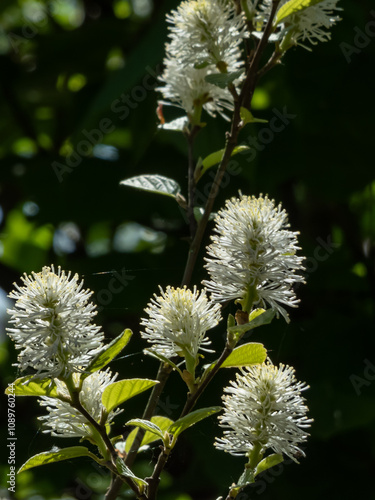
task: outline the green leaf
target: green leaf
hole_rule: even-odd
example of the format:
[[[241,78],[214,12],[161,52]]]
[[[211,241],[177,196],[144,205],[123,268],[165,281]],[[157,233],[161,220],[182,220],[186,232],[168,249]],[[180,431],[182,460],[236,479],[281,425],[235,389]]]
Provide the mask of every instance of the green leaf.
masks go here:
[[[249,123],[268,123],[268,120],[256,118],[253,115],[247,108],[241,107],[240,110],[240,116],[243,123],[243,125],[245,125]]]
[[[128,343],[132,335],[132,331],[130,329],[126,329],[100,352],[98,354],[90,363],[81,378],[86,378],[89,374],[99,370],[105,366],[121,352]]]
[[[269,309],[259,313],[258,310],[253,311],[254,316],[250,315],[250,322],[243,325],[238,325],[228,328],[228,332],[242,335],[248,331],[260,326],[271,323],[271,322],[275,315],[275,309]]]
[[[12,386],[13,390],[10,390],[10,386],[7,387],[5,394],[19,396],[42,396],[57,397],[58,395],[57,389],[55,384],[51,378],[47,378],[39,380],[34,378],[30,375],[18,379],[13,382]]]
[[[187,129],[189,122],[187,117],[183,116],[176,119],[170,122],[158,125],[158,128],[165,130],[175,131],[182,132],[186,130],[184,129]]]
[[[262,308],[257,308],[252,311],[249,316],[249,322],[252,322],[256,318],[266,312],[266,310]]]
[[[206,76],[205,78],[206,82],[217,86],[223,89],[227,88],[234,81],[239,78],[243,75],[243,70],[241,70],[231,73],[225,73],[211,74]]]
[[[168,429],[168,433],[173,434],[175,438],[184,431],[198,422],[222,410],[222,408],[218,406],[213,407],[203,408],[190,413],[184,417],[175,421]]]
[[[147,379],[125,379],[111,384],[103,391],[102,398],[102,403],[105,407],[108,413],[115,408],[127,400],[147,390],[160,382]]]
[[[272,454],[262,460],[257,466],[255,470],[254,477],[268,469],[279,464],[280,463],[284,461],[282,454]]]
[[[168,358],[155,351],[155,352],[151,349],[144,349],[144,352],[148,355],[157,359],[167,364],[168,364],[180,374],[182,378],[182,373],[178,366],[174,363]]]
[[[273,24],[275,26],[285,19],[287,17],[303,10],[307,8],[322,2],[324,0],[290,0],[281,7],[278,11]]]
[[[206,171],[210,168],[221,162],[223,156],[226,149],[222,149],[210,154],[197,164],[194,175],[195,181],[197,183],[199,179],[203,176]],[[232,152],[231,157],[237,154],[250,149],[247,145],[240,145],[236,146]]]
[[[150,421],[157,426],[161,430],[163,434],[170,427],[173,422],[172,420],[166,417],[162,416],[153,416]],[[154,441],[158,440],[160,438],[153,432],[147,431],[144,435],[141,443],[140,448],[149,444]],[[133,429],[126,439],[125,448],[127,454],[130,450],[136,435],[139,429]]]
[[[169,178],[159,175],[151,175],[146,174],[146,175],[137,176],[121,181],[120,184],[142,190],[164,195],[169,196],[175,198],[180,193],[181,189],[177,182]]]
[[[157,435],[160,439],[163,439],[164,435],[161,429],[154,423],[148,420],[138,419],[133,419],[125,423],[125,425],[130,425],[142,428],[143,429]]]
[[[221,368],[241,367],[254,365],[263,363],[266,359],[267,355],[267,351],[262,344],[258,343],[248,343],[235,348],[232,352],[224,362],[221,366]]]
[[[119,473],[124,476],[130,478],[135,482],[139,489],[142,494],[148,485],[148,483],[142,479],[135,476],[133,472],[127,467],[123,460],[119,457],[116,461],[116,467]]]
[[[31,468],[47,464],[84,456],[88,456],[95,457],[89,451],[86,447],[80,446],[74,446],[72,447],[60,449],[56,451],[52,450],[47,452],[43,452],[36,455],[27,460],[21,467],[17,472],[20,473]]]

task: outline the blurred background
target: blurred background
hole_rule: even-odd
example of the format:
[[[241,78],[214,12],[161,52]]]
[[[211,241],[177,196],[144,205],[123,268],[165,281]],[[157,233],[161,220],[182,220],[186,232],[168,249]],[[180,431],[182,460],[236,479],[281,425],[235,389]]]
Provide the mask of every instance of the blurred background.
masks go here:
[[[127,326],[135,332],[124,354],[110,366],[123,377],[154,377],[159,364],[143,355],[138,325],[145,306],[159,285],[180,284],[187,254],[187,226],[179,208],[172,198],[139,192],[118,184],[123,179],[144,173],[158,173],[177,180],[186,194],[186,145],[181,134],[158,129],[156,79],[161,70],[166,36],[165,13],[178,5],[177,0],[52,0],[2,0],[0,7],[0,327],[0,363],[2,390],[19,375],[15,367],[16,351],[4,332],[10,300],[6,297],[23,272],[40,271],[43,265],[55,264],[82,275],[99,308],[98,321],[110,341]],[[375,337],[374,333],[375,241],[374,103],[371,70],[375,48],[375,13],[372,1],[350,2],[341,1],[343,19],[332,31],[332,41],[318,45],[310,52],[300,47],[289,52],[283,63],[261,80],[253,101],[254,116],[269,120],[276,116],[277,130],[266,124],[245,127],[240,143],[254,145],[248,153],[237,155],[215,205],[216,210],[241,189],[244,194],[267,193],[287,209],[293,230],[299,230],[302,252],[306,257],[306,285],[299,288],[300,308],[290,311],[291,324],[278,320],[254,333],[250,339],[265,343],[273,362],[294,365],[299,379],[312,386],[306,395],[314,422],[301,464],[287,462],[264,473],[240,499],[356,498],[374,498],[375,446]],[[243,458],[229,456],[213,448],[214,435],[221,435],[214,417],[185,432],[162,478],[159,500],[213,500],[226,493],[229,484],[237,480],[243,469]],[[68,498],[101,500],[109,482],[108,474],[84,459],[36,468],[17,476],[16,498],[37,500]],[[16,399],[16,467],[38,452],[76,444],[75,440],[52,438],[42,432],[37,417],[44,413],[34,398]],[[196,139],[196,159],[223,147],[227,122],[207,118],[208,125]],[[186,390],[176,375],[170,378],[157,412],[174,419],[181,412]],[[223,370],[200,402],[201,406],[220,404],[221,389],[235,373]],[[141,413],[148,394],[135,397],[117,420],[113,436],[124,431],[120,423]],[[135,472],[148,475],[158,449],[152,448],[140,456]],[[202,205],[212,180],[209,172],[200,180],[198,201]],[[203,249],[192,281],[197,285],[204,278]],[[4,440],[2,448],[2,486],[6,486],[7,450]],[[224,345],[223,327],[212,333],[217,351]],[[6,435],[6,398],[2,396],[1,417]],[[177,110],[164,109],[167,121],[180,115]],[[0,491],[1,498],[9,498],[5,489]]]

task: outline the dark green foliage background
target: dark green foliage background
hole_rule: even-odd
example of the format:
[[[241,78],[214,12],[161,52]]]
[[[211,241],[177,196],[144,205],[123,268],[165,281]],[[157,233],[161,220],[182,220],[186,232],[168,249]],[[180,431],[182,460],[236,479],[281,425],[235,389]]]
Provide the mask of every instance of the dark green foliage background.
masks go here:
[[[75,27],[68,18],[70,2],[54,2],[67,8],[65,14],[54,15],[48,2],[41,2],[45,20],[33,24],[24,14],[29,1],[2,1],[0,8],[1,41],[0,68],[0,124],[1,288],[8,294],[19,275],[52,263],[82,275],[102,308],[97,318],[109,340],[129,326],[135,333],[123,357],[111,365],[123,377],[155,376],[157,363],[144,357],[138,322],[148,301],[159,285],[180,284],[187,253],[187,227],[179,209],[173,200],[119,186],[119,180],[143,173],[159,173],[178,180],[186,194],[186,147],[180,135],[158,130],[156,113],[158,93],[142,90],[148,69],[160,71],[166,32],[165,13],[178,4],[175,0],[155,0],[150,15],[137,15],[131,3],[100,0],[76,2],[85,12],[85,19]],[[274,363],[282,362],[295,366],[298,378],[311,384],[306,395],[314,422],[301,465],[286,463],[264,474],[253,488],[243,493],[239,500],[256,499],[374,498],[372,476],[375,464],[375,360],[374,311],[375,177],[373,168],[374,110],[372,68],[375,46],[374,33],[349,56],[343,53],[343,42],[354,47],[355,30],[364,30],[375,18],[371,1],[341,2],[343,20],[333,30],[332,42],[317,45],[311,53],[301,48],[289,51],[282,64],[261,81],[255,103],[254,115],[271,120],[275,109],[296,115],[250,163],[246,155],[236,156],[239,174],[230,176],[216,203],[216,210],[240,189],[245,194],[267,193],[287,209],[293,229],[299,230],[303,255],[307,256],[306,284],[298,290],[301,306],[291,312],[290,326],[281,319],[253,334],[252,339],[265,344]],[[241,475],[244,459],[227,456],[212,447],[214,435],[221,435],[214,417],[185,432],[162,480],[160,500],[211,500],[226,494],[227,486]],[[102,498],[109,478],[85,459],[35,469],[17,477],[17,499]],[[17,399],[17,468],[32,455],[56,446],[70,446],[76,442],[42,435],[36,416],[43,414],[35,399]],[[111,162],[91,154],[83,156],[81,163],[59,181],[51,165],[55,160],[64,165],[68,144],[75,150],[84,138],[83,131],[97,129],[101,119],[110,119],[116,129],[103,137],[102,143],[117,148],[118,158]],[[196,158],[223,147],[226,122],[210,120],[197,139]],[[163,396],[160,413],[176,418],[185,398],[185,385],[174,374],[167,386],[171,396]],[[12,364],[17,360],[14,345],[2,334],[0,347],[2,389],[18,375]],[[201,405],[220,404],[221,388],[235,373],[223,370],[202,400]],[[56,245],[56,237],[71,222],[80,234],[69,254]],[[127,404],[114,432],[122,432],[121,422],[140,414],[148,395],[141,395]],[[115,270],[132,278],[122,290],[103,303]],[[136,240],[125,252],[114,245],[114,236],[122,224],[128,224],[128,237]],[[148,475],[157,447],[143,454],[136,472]],[[110,107],[123,94],[131,96],[128,117]],[[115,48],[124,66],[108,70],[108,55]],[[257,136],[263,124],[244,129],[240,141]],[[3,487],[9,471],[5,441],[2,448]],[[197,286],[206,275],[202,268],[203,250],[193,279]],[[212,334],[217,351],[223,346],[223,327]],[[212,179],[207,173],[198,186],[204,193]],[[3,397],[1,411],[5,437],[6,401]],[[176,110],[163,108],[167,118],[178,116]],[[33,216],[26,203],[34,202],[39,209]],[[81,82],[83,74],[87,83],[78,91],[73,82]],[[101,245],[102,253],[94,254],[92,244]],[[366,360],[374,367],[366,371]]]

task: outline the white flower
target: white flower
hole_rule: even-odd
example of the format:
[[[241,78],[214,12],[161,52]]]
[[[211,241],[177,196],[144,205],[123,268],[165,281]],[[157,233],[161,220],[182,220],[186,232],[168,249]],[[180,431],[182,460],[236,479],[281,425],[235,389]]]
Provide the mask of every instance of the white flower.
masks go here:
[[[8,310],[14,327],[7,329],[9,335],[15,342],[15,347],[21,351],[18,357],[18,365],[21,370],[34,369],[37,377],[66,377],[73,372],[82,370],[100,350],[102,346],[103,334],[98,326],[91,324],[92,317],[96,314],[95,305],[88,300],[92,292],[82,289],[83,281],[78,283],[78,275],[71,276],[70,271],[67,276],[59,267],[56,274],[53,266],[43,268],[42,272],[34,273],[30,276],[25,275],[21,278],[25,286],[19,286],[15,283],[16,290],[11,292],[9,297],[16,299],[14,309]]]
[[[222,66],[224,70],[229,68],[232,72],[242,68],[243,63],[240,59],[241,53],[239,47],[243,39],[247,34],[243,16],[235,13],[234,7],[231,3],[224,0],[189,0],[181,3],[176,10],[167,15],[167,20],[171,24],[169,37],[176,53],[177,58],[181,59],[184,65],[189,64],[200,66],[210,64]]]
[[[176,10],[167,15],[167,19],[170,24],[169,31],[170,42],[166,46],[165,69],[160,79],[165,84],[160,89],[165,99],[171,103],[183,108],[189,116],[193,116],[195,108],[203,107],[210,115],[215,116],[217,112],[225,116],[224,109],[233,109],[233,99],[228,89],[222,89],[205,81],[205,76],[214,74],[240,72],[244,69],[239,46],[247,35],[244,19],[242,15],[236,15],[233,5],[223,0],[191,0],[182,2]],[[234,80],[235,85],[241,80],[242,74]]]
[[[206,82],[205,77],[216,72],[209,66],[201,69],[197,69],[192,66],[182,66],[178,60],[172,58],[165,61],[165,69],[163,74],[161,80],[165,82],[165,86],[158,89],[162,92],[163,96],[167,101],[165,104],[172,103],[185,110],[186,114],[191,117],[194,115],[194,111],[196,107],[202,107],[212,116],[216,116],[217,112],[227,120],[225,110],[233,110],[233,99],[228,89],[223,89],[210,83]]]
[[[150,317],[142,320],[141,324],[145,327],[145,332],[141,332],[142,337],[152,344],[151,350],[169,358],[176,356],[187,356],[196,360],[199,350],[208,351],[204,348],[212,342],[206,337],[206,332],[217,325],[221,319],[220,304],[214,304],[207,299],[205,290],[197,291],[195,286],[193,291],[186,288],[175,288],[168,286],[165,292],[159,286],[161,295],[154,295],[145,311]]]
[[[299,45],[303,46],[301,42],[307,41],[314,45],[318,42],[322,42],[330,40],[331,36],[329,30],[336,22],[340,20],[339,16],[334,15],[334,11],[343,10],[337,6],[338,0],[322,0],[322,1],[288,16],[280,23],[278,32],[280,36],[279,39],[285,38],[288,42],[288,46],[295,45]],[[266,23],[272,8],[272,0],[264,0],[259,9],[259,17],[262,17]],[[282,0],[279,5],[278,10],[285,4],[289,0]]]
[[[54,436],[65,437],[78,437],[89,438],[93,436],[93,430],[88,420],[75,408],[65,401],[44,396],[39,401],[41,406],[45,406],[50,414],[38,418],[49,428],[42,432],[50,433]],[[104,408],[102,404],[101,399],[104,389],[115,381],[117,374],[113,376],[109,370],[103,371],[99,371],[95,372],[84,380],[79,396],[80,403],[96,422],[100,422]],[[55,379],[59,396],[66,398],[70,397],[65,383]],[[123,410],[118,409],[110,412],[105,423],[110,424],[116,415]],[[75,373],[72,378],[77,385],[79,379],[79,374]]]
[[[261,364],[241,370],[241,374],[237,374],[236,381],[232,381],[230,386],[224,389],[224,414],[219,417],[221,427],[225,428],[224,435],[221,439],[217,438],[215,443],[216,447],[234,455],[249,455],[255,445],[260,446],[262,455],[267,449],[272,449],[275,453],[284,454],[296,461],[296,456],[304,454],[298,445],[306,441],[308,434],[305,429],[309,427],[312,421],[305,416],[308,410],[300,393],[308,388],[305,383],[298,382],[295,377],[293,368],[280,364],[278,368],[271,363]]]
[[[323,0],[322,2],[307,8],[298,13],[292,15],[285,19],[283,24],[288,34],[290,31],[293,44],[301,44],[300,42],[308,41],[314,45],[318,42],[322,42],[330,40],[331,34],[328,30],[338,21],[339,21],[341,17],[333,15],[335,10],[343,10],[337,7],[338,0]]]
[[[226,202],[226,208],[219,211],[215,220],[216,224],[214,230],[216,234],[211,237],[212,243],[207,248],[208,255],[206,267],[212,280],[202,282],[212,294],[212,300],[219,302],[234,300],[241,301],[244,310],[248,312],[251,306],[259,304],[263,306],[267,303],[288,319],[288,315],[282,305],[296,307],[298,302],[293,288],[293,284],[304,282],[303,277],[295,272],[305,269],[302,265],[303,258],[296,255],[298,248],[296,235],[299,233],[288,231],[287,213],[267,197],[249,197],[241,195]]]

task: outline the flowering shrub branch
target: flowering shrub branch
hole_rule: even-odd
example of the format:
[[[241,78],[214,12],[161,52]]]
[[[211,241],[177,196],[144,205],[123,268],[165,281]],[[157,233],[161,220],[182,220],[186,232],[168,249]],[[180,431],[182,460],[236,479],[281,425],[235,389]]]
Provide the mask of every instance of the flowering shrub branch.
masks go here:
[[[304,454],[299,445],[306,441],[312,420],[307,417],[308,409],[301,394],[308,386],[296,380],[294,368],[273,365],[263,344],[244,342],[246,332],[272,322],[275,316],[290,321],[286,308],[299,305],[294,286],[303,282],[303,257],[298,255],[298,233],[289,229],[287,212],[265,195],[232,197],[217,214],[205,264],[208,274],[202,289],[189,288],[203,238],[230,158],[239,151],[238,140],[241,129],[255,120],[251,112],[251,103],[257,81],[278,63],[292,46],[329,40],[329,28],[339,19],[335,14],[337,0],[242,0],[233,4],[224,0],[186,0],[166,18],[170,26],[160,90],[164,99],[157,108],[162,127],[185,134],[187,141],[187,202],[175,180],[158,175],[144,175],[122,181],[124,185],[173,197],[186,212],[190,236],[190,245],[181,288],[167,286],[151,299],[140,322],[141,336],[148,344],[145,353],[158,359],[160,364],[156,379],[118,379],[105,367],[128,345],[132,332],[127,329],[109,344],[104,345],[104,334],[92,321],[96,313],[91,294],[75,276],[50,266],[22,278],[23,284],[9,295],[15,300],[8,332],[19,352],[17,367],[27,374],[14,382],[15,394],[21,396],[37,396],[46,413],[40,419],[46,432],[58,437],[75,437],[94,445],[96,453],[83,446],[51,450],[31,457],[18,472],[56,461],[88,456],[112,473],[106,500],[115,500],[124,484],[141,500],[155,500],[160,477],[182,432],[221,411],[218,425],[224,429],[222,437],[216,437],[214,445],[219,450],[246,458],[244,469],[236,484],[230,486],[227,499],[233,499],[262,472],[278,464],[287,456],[295,461]],[[207,124],[202,121],[205,113],[230,121],[224,148],[194,163],[194,140]],[[169,376],[177,373],[186,385],[186,405],[176,420],[154,414]],[[110,438],[111,427],[122,412],[121,405],[148,389],[151,393],[142,417],[123,423],[134,428],[127,437]],[[199,399],[219,371],[224,368],[240,370],[223,391],[223,407],[196,408]],[[150,477],[138,478],[132,470],[133,463],[144,447],[157,441],[161,443],[159,456]],[[222,303],[232,301],[239,306],[235,315],[226,317],[226,342],[220,355],[212,351],[212,331],[223,319]],[[197,183],[207,168],[217,164],[217,171],[201,217],[196,216]],[[162,106],[167,104],[176,105],[184,115],[166,124]],[[266,48],[274,44],[272,56],[263,63]],[[212,360],[202,368],[203,353]]]

